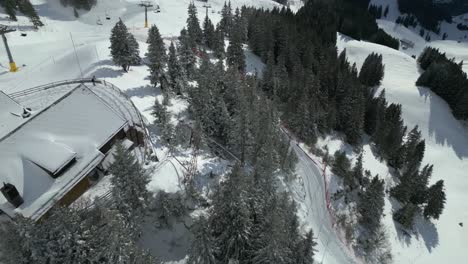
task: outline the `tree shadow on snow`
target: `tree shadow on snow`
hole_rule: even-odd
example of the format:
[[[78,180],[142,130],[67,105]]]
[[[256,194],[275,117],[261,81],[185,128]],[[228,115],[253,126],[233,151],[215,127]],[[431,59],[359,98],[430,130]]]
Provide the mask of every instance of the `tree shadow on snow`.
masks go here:
[[[414,220],[413,230],[408,230],[404,228],[397,222],[393,219],[394,226],[397,233],[398,240],[403,243],[407,246],[410,246],[412,242],[412,239],[420,240],[422,238],[429,253],[433,251],[431,250],[439,245],[439,237],[438,232],[434,224],[417,213]],[[392,207],[392,213],[396,211],[401,208],[401,204],[393,198],[390,198],[390,202]]]
[[[157,96],[161,94],[161,90],[150,85],[144,85],[146,86],[141,86],[129,89],[128,89],[124,92],[130,97],[136,97],[143,98],[149,96]]]
[[[428,134],[435,139],[436,143],[443,146],[447,145],[453,149],[457,156],[457,157],[461,159],[468,156],[468,133],[459,121],[455,119],[450,108],[446,102],[427,88],[422,87],[418,87],[418,90],[421,96],[427,101],[429,101],[430,109],[430,114],[428,128],[429,129]]]
[[[169,228],[160,229],[155,227],[152,223],[146,223],[144,227],[143,226],[144,231],[140,239],[139,243],[160,261],[164,263],[169,262],[171,263],[181,261],[186,257],[189,251],[191,242],[191,233],[185,226],[183,222],[176,222]]]
[[[97,69],[89,75],[92,76],[96,76],[96,78],[115,78],[123,75],[123,71],[119,71],[112,68],[107,67],[103,67]]]
[[[429,252],[433,252],[431,250],[439,245],[439,237],[438,232],[434,224],[431,222],[423,218],[422,216],[418,215],[415,220],[414,228],[416,233],[416,237],[419,238],[419,234],[424,241],[426,246],[426,247]]]

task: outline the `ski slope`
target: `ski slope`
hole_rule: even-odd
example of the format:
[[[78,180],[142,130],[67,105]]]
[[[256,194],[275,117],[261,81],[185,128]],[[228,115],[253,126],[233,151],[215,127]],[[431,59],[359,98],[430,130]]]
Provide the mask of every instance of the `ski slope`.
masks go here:
[[[338,39],[338,47],[340,51],[346,48],[349,61],[356,62],[359,69],[366,57],[372,52],[382,53],[385,66],[385,76],[379,90],[385,89],[387,100],[391,103],[398,103],[402,105],[402,116],[405,123],[410,129],[418,125],[426,144],[425,156],[423,162],[434,164],[434,172],[430,182],[433,183],[440,179],[444,180],[446,189],[447,201],[444,212],[439,220],[432,223],[417,219],[415,227],[416,233],[408,237],[398,232],[391,217],[392,205],[387,198],[384,221],[391,240],[395,263],[465,263],[468,258],[466,247],[468,243],[468,230],[466,226],[468,219],[467,191],[468,187],[468,133],[461,123],[454,118],[447,104],[428,89],[423,87],[416,87],[415,83],[420,74],[416,61],[407,54],[383,46],[361,41],[356,41],[339,34]],[[368,163],[369,159],[365,157],[364,166],[368,169],[385,177],[387,182],[391,182],[391,178],[385,172],[380,164]],[[440,42],[441,47],[448,49],[451,42]],[[465,227],[458,226],[460,222],[465,222]]]
[[[296,173],[302,181],[303,193],[304,196],[295,200],[300,202],[299,217],[312,228],[317,239],[318,244],[317,248],[316,259],[321,263],[339,264],[346,263],[360,263],[353,256],[351,252],[340,238],[335,228],[332,224],[332,219],[327,209],[327,205],[325,199],[325,185],[321,170],[312,160],[306,152],[299,146],[297,141],[291,138],[291,146],[298,158],[298,163],[296,169]]]
[[[429,34],[432,40],[428,42],[424,38],[419,35],[421,28],[421,26],[407,28],[394,22],[401,14],[398,9],[398,5],[397,0],[371,0],[370,4],[382,6],[384,10],[387,5],[389,8],[389,12],[387,16],[377,20],[378,26],[393,37],[403,40],[408,40],[414,43],[414,48],[409,48],[405,50],[400,46],[400,51],[410,55],[418,56],[426,46],[431,46],[437,48],[446,53],[450,58],[455,57],[457,62],[462,60],[467,61],[468,57],[468,31],[461,31],[457,29],[457,24],[461,22],[467,24],[463,19],[468,18],[468,14],[453,17],[453,23],[452,24],[442,21],[440,25],[441,30],[439,35],[433,32],[425,30],[425,34]],[[443,33],[447,33],[448,36],[446,40],[442,40]],[[468,72],[468,65],[464,64],[463,68],[465,72]]]
[[[18,22],[0,21],[27,33],[27,37],[21,37],[19,32],[9,33],[8,38],[13,55],[20,70],[14,74],[7,71],[8,59],[4,53],[0,53],[0,90],[9,93],[17,92],[36,86],[62,80],[94,76],[114,84],[127,94],[149,123],[155,120],[151,113],[155,99],[161,97],[160,91],[152,87],[147,78],[148,70],[146,66],[133,66],[127,74],[112,63],[109,48],[109,40],[111,28],[121,18],[140,43],[140,54],[143,58],[147,48],[146,40],[147,29],[143,28],[144,10],[137,5],[140,1],[132,0],[100,0],[95,8],[88,12],[80,12],[80,17],[76,19],[71,8],[65,8],[59,5],[56,0],[32,0],[38,11],[45,26],[36,31],[27,28],[27,19],[20,16]],[[323,197],[323,180],[318,169],[303,156],[297,170],[305,180],[306,202],[300,206],[306,208],[308,213],[304,220],[308,228],[312,227],[318,237],[319,249],[317,260],[332,264],[352,263],[344,246],[340,241],[332,227]],[[157,24],[168,46],[186,24],[188,0],[159,0],[161,13],[148,12],[150,24]],[[168,158],[160,145],[157,155],[163,160],[157,167],[148,188],[152,191],[164,190],[174,192],[180,189],[180,175],[183,171],[176,161]],[[141,242],[147,246],[150,251],[158,254],[165,263],[184,263],[182,252],[186,252],[184,243],[180,244],[180,233],[169,234],[158,237],[149,237],[153,233],[148,233]],[[232,5],[237,8],[245,4],[262,8],[271,8],[279,5],[269,0],[232,0]],[[262,71],[263,63],[252,52],[246,51],[248,72]],[[217,160],[200,157],[199,166],[201,173],[208,173],[207,169],[227,166]],[[219,13],[225,0],[210,0],[212,8],[207,12],[215,24],[221,19]],[[87,196],[92,197],[106,193],[110,186],[107,180],[93,189]],[[187,106],[182,102],[171,102],[169,110],[174,115],[183,112]],[[203,17],[203,3],[195,1],[199,11],[199,18]],[[96,25],[98,18],[103,25]],[[107,15],[111,20],[104,19]]]

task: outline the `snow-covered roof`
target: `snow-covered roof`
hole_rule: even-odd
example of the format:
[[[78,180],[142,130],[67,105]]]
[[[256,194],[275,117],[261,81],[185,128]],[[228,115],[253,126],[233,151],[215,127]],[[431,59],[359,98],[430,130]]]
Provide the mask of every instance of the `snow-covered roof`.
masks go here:
[[[2,138],[9,133],[15,128],[21,124],[27,121],[28,117],[23,116],[24,108],[11,98],[7,95],[4,92],[0,91],[0,138]]]
[[[18,126],[0,140],[0,182],[6,182],[15,185],[24,200],[23,204],[16,209],[6,201],[4,197],[0,194],[0,209],[11,215],[16,212],[35,219],[41,216],[96,166],[104,160],[104,155],[99,150],[110,138],[127,125],[127,121],[118,114],[92,91],[84,85],[79,85],[46,107],[30,117]]]

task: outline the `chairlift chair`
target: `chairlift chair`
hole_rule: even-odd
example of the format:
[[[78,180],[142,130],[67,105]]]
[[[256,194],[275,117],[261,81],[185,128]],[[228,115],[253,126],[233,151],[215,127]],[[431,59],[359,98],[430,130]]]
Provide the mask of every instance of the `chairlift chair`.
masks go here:
[[[110,20],[111,19],[107,11],[105,12],[106,20]]]
[[[97,25],[103,25],[102,21],[101,21],[99,17],[96,22]]]

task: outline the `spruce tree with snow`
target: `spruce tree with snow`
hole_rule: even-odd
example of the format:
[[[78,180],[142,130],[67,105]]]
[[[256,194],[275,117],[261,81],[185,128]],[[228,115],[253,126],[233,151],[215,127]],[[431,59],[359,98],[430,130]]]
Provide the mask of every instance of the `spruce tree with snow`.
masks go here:
[[[151,83],[156,86],[162,76],[167,60],[167,58],[165,46],[158,28],[156,25],[152,25],[150,29],[149,28],[147,43],[149,44],[148,47],[147,57],[149,61],[149,68],[150,74],[149,78]]]
[[[161,137],[163,141],[166,144],[171,145],[174,131],[173,127],[170,121],[170,115],[167,110],[167,108],[165,104],[161,104],[157,98],[154,105],[152,114],[156,117],[155,122],[159,125]]]
[[[224,59],[225,53],[225,38],[224,34],[218,24],[218,26],[215,31],[213,37],[214,37],[212,47],[215,57],[219,59],[220,60]]]
[[[244,173],[239,165],[236,165],[228,176],[226,181],[222,183],[213,200],[212,212],[210,218],[210,223],[215,239],[216,245],[219,250],[216,258],[223,263],[227,262],[231,259],[244,263],[248,260],[248,251],[251,243],[252,225],[251,213],[249,210],[249,193],[251,193],[251,184],[248,183],[249,179]]]
[[[149,177],[146,171],[131,152],[127,151],[121,143],[117,143],[114,155],[113,153],[114,160],[109,170],[109,171],[113,176],[111,179],[112,188],[111,190],[114,201],[113,206],[123,217],[127,224],[130,230],[135,230],[137,236],[139,230],[138,224],[142,219],[148,206],[148,200],[150,195],[147,189],[147,185],[149,181]]]
[[[351,171],[351,165],[350,161],[347,157],[345,152],[340,151],[336,151],[334,155],[333,163],[332,165],[332,169],[331,169],[334,174],[343,179],[345,186],[350,187],[352,186],[353,182]]]
[[[178,39],[179,41],[178,45],[177,50],[179,53],[179,60],[182,67],[187,75],[188,78],[192,78],[195,72],[196,60],[197,62],[196,57],[191,45],[189,36],[187,31],[185,28],[181,30],[180,35]]]
[[[87,209],[65,208],[61,207],[55,208],[49,213],[46,221],[35,222],[17,215],[14,222],[5,222],[0,228],[0,234],[2,238],[0,242],[0,251],[2,251],[2,260],[5,264],[50,263],[128,263],[156,263],[154,259],[138,248],[132,238],[132,234],[122,216],[118,212],[104,208],[98,202],[93,206]]]
[[[191,243],[191,247],[189,257],[187,263],[190,264],[215,264],[219,263],[216,259],[217,248],[214,240],[211,234],[209,223],[205,217],[201,216],[193,225],[193,233],[194,237]]]
[[[419,168],[423,159],[425,150],[425,141],[421,137],[421,133],[419,130],[418,126],[415,126],[410,132],[407,136],[406,144],[405,142],[404,147],[404,163],[402,167],[402,174],[408,173],[412,173],[416,172]]]
[[[413,221],[416,214],[418,210],[417,206],[411,203],[408,203],[398,210],[393,214],[393,219],[399,223],[405,228],[410,230],[413,226]]]
[[[443,180],[439,180],[439,181],[434,184],[435,185],[430,186],[427,192],[428,194],[428,198],[426,206],[425,206],[423,214],[426,219],[428,218],[439,219],[440,215],[441,215],[445,205],[446,201],[446,197],[444,189],[444,184]]]
[[[382,157],[386,159],[389,165],[397,169],[401,168],[403,161],[402,157],[403,151],[403,138],[406,132],[406,127],[403,122],[401,115],[401,105],[391,104],[385,110],[383,120],[379,121],[374,136],[374,141],[379,148],[380,153]]]
[[[198,44],[199,45],[203,44],[203,32],[200,26],[199,20],[197,14],[197,9],[194,3],[192,1],[189,5],[188,9],[187,28],[188,37],[191,49],[192,48],[196,48]]]
[[[220,30],[224,33],[225,36],[229,36],[231,32],[231,30],[233,26],[233,17],[231,4],[230,0],[228,3],[224,2],[224,5],[221,11],[221,15],[222,17],[219,26]]]
[[[358,157],[353,169],[352,172],[353,183],[352,188],[353,189],[356,187],[355,182],[355,181],[359,182],[362,187],[363,179],[363,157],[362,152]]]
[[[184,70],[181,66],[178,57],[176,49],[173,42],[171,42],[171,44],[169,48],[169,55],[167,64],[168,66],[168,79],[169,83],[172,88],[172,89],[177,95],[181,95],[184,90],[185,90],[186,86],[186,78]]]
[[[110,46],[112,58],[115,64],[121,66],[123,70],[127,72],[131,65],[139,64],[141,60],[139,56],[139,45],[134,36],[129,33],[127,28],[123,22],[120,19],[113,28],[111,32],[110,43],[111,41],[111,46]]]
[[[286,215],[281,211],[285,209],[278,205],[269,212],[266,222],[267,225],[261,234],[259,241],[260,247],[253,252],[252,262],[260,264],[279,263],[294,263],[294,256],[296,252],[292,251],[289,243],[290,239],[297,239],[297,236],[288,237],[289,233],[288,232],[289,226],[287,226]],[[296,217],[294,212],[293,217]]]
[[[207,13],[203,25],[203,43],[207,48],[212,49],[214,48],[216,39],[215,30],[215,28],[213,24],[209,18]]]
[[[361,83],[367,86],[375,86],[380,84],[384,76],[384,70],[385,68],[382,62],[382,55],[375,53],[371,53],[365,60],[361,68],[359,75],[359,79]]]
[[[380,226],[381,217],[383,212],[385,203],[384,196],[384,181],[378,179],[378,176],[375,176],[371,181],[369,185],[363,192],[358,203],[357,207],[359,214],[359,222],[365,229],[366,234],[371,236],[375,235],[378,230]]]
[[[314,235],[313,230],[309,230],[311,231],[307,232],[305,237],[300,240],[298,244],[297,249],[295,252],[296,257],[294,263],[297,264],[313,264],[314,262],[315,248],[317,246],[317,242],[314,239]]]
[[[226,58],[227,56],[227,66],[232,67],[237,68],[239,72],[243,73],[245,70],[246,65],[245,64],[245,55],[243,49],[243,33],[241,28],[237,27],[237,24],[236,27],[232,29],[232,34],[230,35],[229,44],[227,51]]]
[[[29,0],[23,0],[21,1],[17,1],[18,3],[18,7],[19,11],[20,11],[27,16],[32,23],[33,25],[36,29],[39,27],[44,25],[41,21],[35,9]]]

